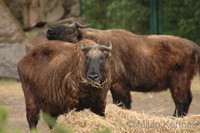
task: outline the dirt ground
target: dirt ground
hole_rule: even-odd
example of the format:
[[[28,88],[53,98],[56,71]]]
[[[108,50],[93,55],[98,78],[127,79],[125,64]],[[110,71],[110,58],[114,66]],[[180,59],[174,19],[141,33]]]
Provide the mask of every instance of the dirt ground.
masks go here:
[[[21,131],[23,133],[28,133],[29,131],[27,121],[26,122],[25,106],[23,94],[20,82],[18,82],[11,80],[0,79],[0,104],[6,107],[9,111],[9,115],[6,123],[6,127],[8,128],[10,133],[14,133],[12,132],[17,129]],[[154,93],[144,93],[132,92],[132,108],[131,110],[142,113],[153,115],[157,115],[170,116],[173,114],[174,108],[174,104],[169,91],[162,91],[164,92]],[[199,114],[200,112],[200,80],[199,78],[195,78],[192,83],[193,100],[190,107],[189,114]],[[41,119],[39,122],[38,127],[38,132],[41,133],[46,133],[50,132],[45,122]],[[107,103],[112,103],[112,99],[110,94],[109,92],[107,100]]]

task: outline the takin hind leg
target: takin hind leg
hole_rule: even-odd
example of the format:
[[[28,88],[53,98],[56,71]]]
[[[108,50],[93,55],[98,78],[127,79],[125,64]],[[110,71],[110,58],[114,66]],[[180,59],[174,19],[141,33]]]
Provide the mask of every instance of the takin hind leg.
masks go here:
[[[30,130],[35,129],[36,129],[38,122],[39,118],[39,114],[40,110],[38,106],[36,105],[33,93],[31,90],[31,89],[34,90],[34,88],[31,88],[29,82],[26,80],[25,79],[22,75],[20,69],[18,68],[20,79],[21,79],[22,87],[25,99],[26,112],[26,116],[29,126]]]
[[[175,109],[173,117],[174,116],[182,117],[187,115],[189,108],[190,105],[192,100],[192,94],[190,88],[191,82],[191,78],[190,80],[187,78],[182,77],[182,79],[180,76],[179,80],[175,80],[176,82],[175,84],[174,82],[172,89],[171,87],[171,91],[172,97],[175,103]]]
[[[112,86],[110,90],[112,95],[114,105],[115,104],[116,104],[121,107],[124,108],[130,109],[131,107],[131,96],[130,89],[126,86],[123,84],[117,83],[113,85]]]
[[[35,105],[34,99],[32,93],[26,90],[25,90],[24,94],[25,92],[26,111],[26,115],[30,130],[31,130],[37,127],[38,122],[39,118],[39,113],[40,111],[36,104]]]
[[[174,100],[175,104],[175,108],[174,115],[172,116],[177,116],[179,117],[186,116],[188,112],[190,104],[191,104],[192,99],[192,95],[190,91],[189,91],[185,93],[183,97],[183,98],[180,99],[176,97],[172,96]]]

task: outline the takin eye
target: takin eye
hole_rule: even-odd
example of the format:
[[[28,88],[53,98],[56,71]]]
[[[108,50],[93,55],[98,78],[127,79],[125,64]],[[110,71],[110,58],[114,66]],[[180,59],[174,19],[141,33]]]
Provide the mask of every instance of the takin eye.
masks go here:
[[[85,61],[88,65],[89,61],[89,57],[87,55],[85,58]]]
[[[105,55],[100,57],[100,62],[101,64],[105,61],[106,57]]]
[[[66,30],[68,32],[66,33],[72,34],[76,31],[75,30],[74,28],[70,28]]]

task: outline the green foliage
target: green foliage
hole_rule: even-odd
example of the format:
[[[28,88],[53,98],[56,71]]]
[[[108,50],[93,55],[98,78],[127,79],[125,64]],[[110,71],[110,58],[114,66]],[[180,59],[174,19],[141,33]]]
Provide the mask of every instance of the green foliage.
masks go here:
[[[7,132],[5,128],[4,128],[7,116],[8,116],[8,111],[4,108],[0,106],[0,133],[6,133]]]
[[[165,0],[164,5],[164,14],[165,33],[168,34],[172,34],[181,36],[192,40],[200,44],[200,36],[199,38],[200,30],[200,21],[199,23],[200,17],[200,1],[190,0],[175,1],[173,0]]]
[[[8,115],[8,110],[0,105],[0,133],[9,133],[8,128],[5,126]],[[16,129],[13,131],[11,132],[15,133],[21,133],[21,131]]]
[[[107,128],[102,129],[92,132],[95,133],[111,133],[111,129],[107,127]]]
[[[107,15],[109,19],[110,17],[109,23],[111,27],[127,29],[127,30],[139,33],[147,33],[149,28],[149,18],[150,14],[149,7],[149,2],[143,2],[139,0],[132,1],[128,0],[122,0],[124,1],[119,0],[115,0],[117,1],[113,1],[108,7]],[[134,6],[134,11],[133,9]]]
[[[66,126],[60,124],[58,125],[57,125],[53,128],[52,133],[73,133],[75,132],[71,129],[66,127]]]
[[[34,129],[31,129],[30,133],[38,133],[36,128],[32,128]]]
[[[149,31],[149,20],[150,14],[149,5],[149,1],[139,0],[131,0],[133,1],[127,0],[83,0],[83,15],[88,21],[88,22],[92,24],[92,27],[102,29],[117,28],[121,28],[126,29],[133,32],[142,33],[148,33]]]
[[[74,133],[74,131],[70,128],[65,125],[59,124],[57,124],[53,129],[51,132],[52,133]],[[107,128],[95,130],[96,131],[92,131],[92,133],[111,133],[111,129],[107,127]]]
[[[99,1],[93,0],[83,0],[83,16],[87,19],[89,23],[91,23],[93,27],[103,29],[107,28],[107,20],[106,15],[105,15],[107,11],[106,10],[107,5],[109,5],[110,1],[111,0],[97,0]]]
[[[56,118],[51,116],[47,113],[42,113],[43,118],[50,127],[53,127],[54,126],[56,122]]]
[[[93,28],[105,29],[116,28],[122,28],[128,30],[137,34],[150,34],[150,15],[151,11],[150,4],[150,0],[82,0],[83,11],[83,15],[89,23],[91,23]],[[196,42],[200,44],[200,36],[199,38],[200,30],[200,1],[196,0],[163,0],[163,10],[164,34],[169,34],[176,35],[187,38]]]
[[[71,128],[66,128],[68,127],[61,125],[63,124],[57,124],[56,126],[56,118],[51,116],[47,113],[42,113],[42,115],[44,119],[50,127],[53,127],[52,131],[50,132],[55,133],[73,133],[73,130],[69,129]],[[33,131],[32,133],[34,133]]]

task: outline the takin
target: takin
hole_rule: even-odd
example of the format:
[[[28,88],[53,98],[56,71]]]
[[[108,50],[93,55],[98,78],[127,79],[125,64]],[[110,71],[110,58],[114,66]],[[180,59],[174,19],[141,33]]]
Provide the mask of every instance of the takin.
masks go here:
[[[74,23],[76,24],[68,26],[60,25],[59,28],[63,30],[58,31],[58,26],[52,27],[47,30],[47,38],[50,40],[59,40],[76,43],[83,39],[89,39],[99,43],[105,44],[111,42],[113,47],[111,61],[111,77],[112,79],[111,88],[110,88],[114,103],[119,103],[126,108],[131,109],[131,95],[130,91],[149,92],[156,92],[168,89],[169,87],[173,99],[175,104],[175,108],[174,115],[179,117],[187,115],[192,98],[192,94],[190,88],[192,79],[194,75],[198,72],[200,64],[200,49],[198,45],[191,41],[186,39],[175,36],[169,35],[137,35],[123,29],[101,30],[89,28],[78,23]]]
[[[93,112],[101,116],[104,116],[105,107],[106,103],[106,99],[107,93],[110,87],[110,81],[111,77],[109,60],[111,55],[112,45],[108,46],[102,45],[98,45],[94,42],[89,40],[84,40],[79,43],[73,44],[61,41],[45,41],[28,52],[27,55],[20,60],[17,66],[24,94],[26,107],[26,113],[27,119],[30,129],[36,128],[38,122],[39,116],[39,112],[41,111],[50,115],[56,118],[60,115],[70,110],[75,109],[78,111],[83,109],[88,108]],[[50,128],[53,126],[48,123]]]

